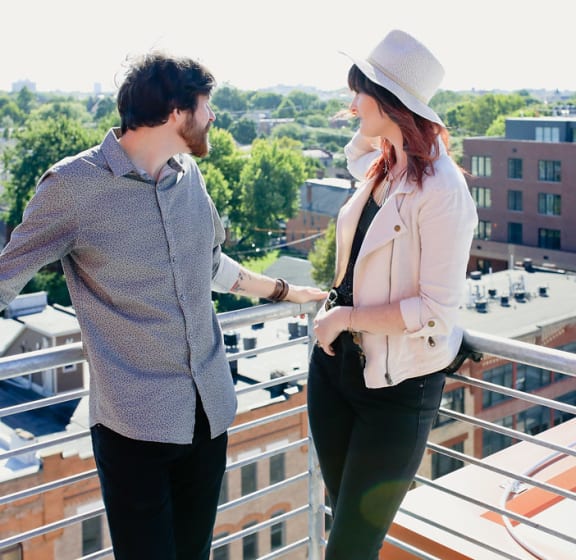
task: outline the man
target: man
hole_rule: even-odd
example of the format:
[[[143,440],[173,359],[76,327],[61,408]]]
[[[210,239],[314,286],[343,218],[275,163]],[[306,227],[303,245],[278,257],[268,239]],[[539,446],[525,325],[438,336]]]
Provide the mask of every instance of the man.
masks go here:
[[[235,415],[236,399],[220,329],[211,300],[211,290],[241,292],[278,301],[301,302],[324,299],[325,292],[252,273],[220,252],[225,232],[192,155],[204,156],[209,152],[208,133],[215,116],[208,102],[215,82],[211,72],[193,60],[152,53],[132,63],[117,95],[122,128],[110,130],[100,145],[53,165],[42,177],[18,227],[0,256],[0,310],[10,302],[39,268],[60,258],[80,325],[90,369],[90,420],[93,448],[111,533],[116,560],[208,560],[219,492],[226,461],[227,430]]]

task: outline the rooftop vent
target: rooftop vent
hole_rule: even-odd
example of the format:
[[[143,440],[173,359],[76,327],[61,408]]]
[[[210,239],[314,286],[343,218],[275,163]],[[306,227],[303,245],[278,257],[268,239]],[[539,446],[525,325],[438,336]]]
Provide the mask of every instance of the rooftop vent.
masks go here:
[[[47,306],[47,293],[46,291],[32,293],[19,295],[8,305],[4,311],[4,318],[15,318],[42,312]]]

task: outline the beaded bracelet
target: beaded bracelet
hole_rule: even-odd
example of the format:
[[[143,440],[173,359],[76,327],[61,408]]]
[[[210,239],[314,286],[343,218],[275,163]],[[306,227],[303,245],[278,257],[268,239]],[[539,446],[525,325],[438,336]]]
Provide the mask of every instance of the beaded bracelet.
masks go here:
[[[289,289],[289,284],[285,280],[281,278],[277,278],[274,290],[268,298],[269,299],[274,302],[278,302],[283,301],[286,297],[288,293]]]

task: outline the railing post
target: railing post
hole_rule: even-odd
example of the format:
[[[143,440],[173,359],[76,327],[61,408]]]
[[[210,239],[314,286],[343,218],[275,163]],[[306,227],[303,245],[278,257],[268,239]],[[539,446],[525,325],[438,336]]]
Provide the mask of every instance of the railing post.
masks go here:
[[[308,427],[308,445],[309,499],[309,517],[308,521],[309,537],[309,551],[308,556],[309,560],[321,560],[323,557],[323,549],[325,537],[325,530],[324,485],[320,469],[317,455],[314,447],[309,426]],[[308,355],[310,356],[315,343],[313,331],[313,324],[314,314],[308,313],[307,317],[308,321],[309,348]]]
[[[322,553],[325,539],[324,530],[325,523],[324,494],[324,486],[315,449],[311,437],[309,437],[308,453],[309,471],[310,480],[309,481],[309,538],[310,536],[308,558],[311,560],[320,560],[324,557]]]

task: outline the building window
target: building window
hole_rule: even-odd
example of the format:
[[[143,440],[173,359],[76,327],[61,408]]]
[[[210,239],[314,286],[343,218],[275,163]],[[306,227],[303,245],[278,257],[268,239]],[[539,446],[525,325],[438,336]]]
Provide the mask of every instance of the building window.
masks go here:
[[[256,560],[258,557],[258,535],[256,532],[245,536],[242,540],[243,554],[243,560]],[[247,529],[255,525],[257,523],[253,522],[248,524],[243,527],[243,530]]]
[[[544,126],[537,126],[535,129],[535,140],[539,142],[548,143],[558,143],[560,140],[560,127]]]
[[[561,182],[561,162],[553,160],[538,160],[538,181],[557,182]]]
[[[481,271],[484,274],[488,274],[491,272],[492,266],[492,261],[488,259],[477,258],[477,270]]]
[[[513,211],[523,211],[523,195],[522,191],[514,190],[508,190],[508,210]]]
[[[538,213],[540,214],[557,216],[561,215],[561,195],[546,193],[538,193]]]
[[[464,388],[462,387],[449,391],[445,391],[442,396],[441,407],[458,412],[463,413],[464,411]],[[454,421],[454,419],[441,413],[437,415],[434,427],[436,427],[444,425]]]
[[[554,410],[554,425],[557,425],[573,418],[575,416],[566,411]],[[557,398],[558,401],[572,406],[576,406],[576,390],[558,397]]]
[[[490,177],[492,173],[491,172],[491,156],[471,156],[471,173],[475,176]]]
[[[513,441],[513,437],[490,430],[483,430],[482,433],[483,457],[485,457],[510,446]],[[508,416],[501,419],[497,419],[492,422],[496,425],[500,425],[507,428],[513,428],[513,416]]]
[[[219,497],[218,504],[219,505],[226,503],[228,500],[228,474],[226,471],[222,479]]]
[[[523,160],[519,158],[508,158],[508,179],[523,179]]]
[[[285,478],[285,453],[281,453],[270,457],[269,469],[270,469],[269,475],[270,477],[270,484],[274,484],[283,481]]]
[[[516,429],[526,434],[535,435],[544,431],[551,427],[551,415],[550,410],[546,407],[540,406],[536,406],[526,410],[522,411],[517,414]]]
[[[18,544],[13,546],[6,548],[0,550],[0,560],[22,560],[23,557],[22,552],[22,544]]]
[[[102,550],[102,525],[101,516],[96,516],[82,521],[82,551],[83,555],[90,554]]]
[[[483,372],[483,380],[490,383],[503,386],[509,388],[513,387],[513,366],[510,362],[506,364]],[[488,408],[510,398],[510,396],[502,394],[491,389],[483,389],[482,392],[483,408]]]
[[[251,463],[246,465],[241,468],[241,495],[243,496],[255,492],[257,488],[257,467],[256,463]]]
[[[519,390],[530,393],[535,391],[543,387],[550,385],[551,381],[551,376],[550,372],[534,366],[517,363],[517,369],[516,388]]]
[[[560,230],[556,230],[544,228],[539,228],[538,233],[538,247],[542,248],[553,249],[561,249]]]
[[[511,243],[521,245],[523,242],[523,225],[520,223],[513,223],[511,221],[508,225],[508,243]]]
[[[490,221],[480,220],[477,224],[474,237],[477,239],[488,240],[491,238],[491,233],[492,225]]]
[[[275,524],[271,526],[270,533],[270,545],[271,551],[277,550],[285,545],[285,524],[283,521]],[[285,512],[281,511],[273,513],[272,517],[276,517],[281,515]]]
[[[491,189],[486,187],[471,187],[471,193],[473,198],[478,208],[491,208]]]
[[[229,560],[230,556],[229,543],[221,546],[214,548],[213,553],[212,560]],[[214,537],[215,541],[222,538],[228,536],[228,533],[221,533]]]
[[[454,457],[449,456],[439,452],[435,452],[432,456],[432,480],[442,476],[443,476],[460,468],[464,465],[463,461]],[[460,442],[449,447],[449,448],[462,454],[464,450],[464,446],[463,442]]]

